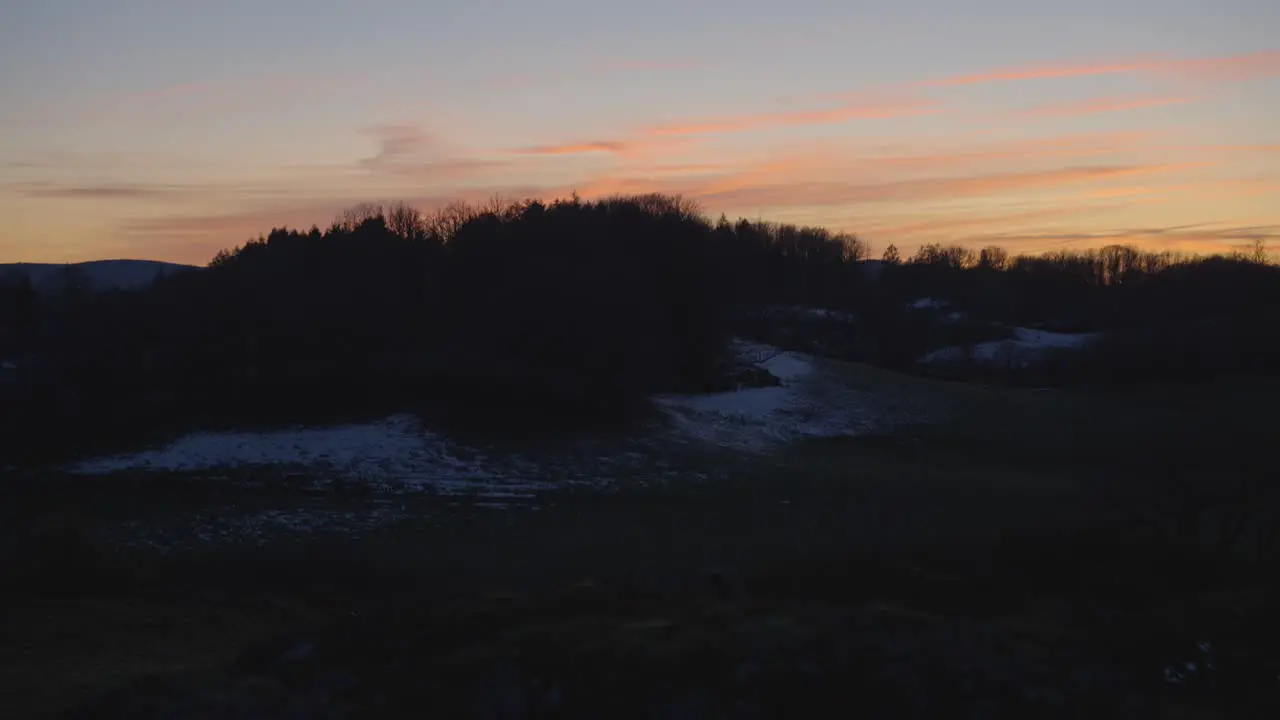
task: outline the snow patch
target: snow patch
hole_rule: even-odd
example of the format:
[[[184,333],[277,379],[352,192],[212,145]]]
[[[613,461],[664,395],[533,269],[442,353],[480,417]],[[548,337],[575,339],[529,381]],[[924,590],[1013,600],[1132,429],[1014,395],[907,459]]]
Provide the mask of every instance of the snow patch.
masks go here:
[[[779,354],[760,364],[767,371],[785,383],[798,380],[814,372],[813,363],[798,353],[789,352]]]
[[[308,467],[318,479],[342,479],[362,481],[385,490],[406,489],[429,489],[442,494],[468,494],[509,497],[528,497],[551,485],[524,480],[535,463],[513,454],[499,458],[477,449],[464,447],[423,428],[415,418],[407,415],[396,415],[377,422],[329,427],[292,429],[263,432],[210,432],[189,434],[164,447],[136,453],[117,455],[85,461],[72,466],[69,471],[80,474],[106,474],[125,471],[156,471],[183,472],[252,467]]]
[[[781,386],[748,389],[701,395],[667,395],[654,399],[668,414],[677,433],[684,438],[713,445],[752,452],[764,452],[779,445],[805,438],[841,436],[867,427],[873,423],[868,399],[859,396],[821,367],[815,359],[802,353],[782,351],[766,345],[735,343],[738,361],[751,363],[768,371],[781,381]]]
[[[1017,327],[1012,329],[1015,336],[1011,339],[991,341],[976,344],[970,347],[945,347],[926,354],[917,361],[923,364],[954,362],[970,358],[977,362],[987,364],[1008,364],[1024,367],[1034,362],[1044,353],[1050,350],[1080,348],[1085,347],[1097,338],[1097,333],[1059,333],[1034,329]]]

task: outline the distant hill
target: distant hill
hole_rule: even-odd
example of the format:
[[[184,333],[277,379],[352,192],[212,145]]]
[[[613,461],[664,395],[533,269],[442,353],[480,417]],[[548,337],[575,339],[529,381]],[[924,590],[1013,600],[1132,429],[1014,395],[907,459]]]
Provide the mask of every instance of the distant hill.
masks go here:
[[[148,260],[125,260],[121,259],[68,264],[28,263],[0,264],[0,280],[26,274],[38,292],[43,293],[57,292],[69,278],[75,278],[83,282],[86,289],[93,291],[103,291],[116,289],[131,290],[145,288],[159,276],[200,269],[196,266]]]

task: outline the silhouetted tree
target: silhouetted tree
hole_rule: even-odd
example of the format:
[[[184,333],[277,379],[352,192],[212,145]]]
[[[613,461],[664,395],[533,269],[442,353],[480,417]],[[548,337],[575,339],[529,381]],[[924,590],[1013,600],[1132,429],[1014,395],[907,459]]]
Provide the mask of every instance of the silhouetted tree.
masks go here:
[[[890,244],[886,249],[881,260],[887,264],[896,265],[901,264],[902,259],[899,251],[895,244]]]
[[[1003,249],[930,244],[903,265],[895,245],[883,257],[894,268],[873,280],[865,270],[866,245],[854,235],[820,228],[720,217],[713,223],[688,199],[660,194],[586,200],[575,196],[550,202],[492,199],[479,206],[455,203],[426,214],[404,204],[355,206],[323,230],[276,229],[216,254],[205,271],[172,275],[137,293],[88,294],[71,275],[51,282],[47,302],[28,287],[0,304],[11,318],[37,315],[42,393],[0,397],[0,406],[26,408],[30,421],[0,433],[14,447],[57,439],[80,443],[133,429],[197,422],[415,408],[492,423],[497,417],[517,418],[529,428],[565,416],[588,422],[633,416],[653,393],[716,388],[727,369],[727,339],[734,333],[764,332],[761,309],[800,305],[844,310],[818,346],[909,371],[921,353],[947,343],[985,341],[1001,328],[980,321],[944,327],[932,313],[907,310],[912,299],[934,296],[989,321],[1100,331],[1108,338],[1094,353],[1055,361],[1052,382],[1139,382],[1144,376],[1174,380],[1280,369],[1276,331],[1280,326],[1280,269],[1245,258],[1194,258],[1121,246],[1010,257]],[[73,413],[47,400],[69,386],[80,394]],[[1012,367],[1002,376],[1018,382],[1045,382],[1045,378]]]
[[[989,246],[984,248],[980,251],[977,264],[979,268],[987,270],[1005,270],[1009,261],[1008,252],[1002,248],[995,246]]]
[[[1265,239],[1259,237],[1253,239],[1247,254],[1247,259],[1251,262],[1258,264],[1266,264],[1269,260],[1269,254]]]

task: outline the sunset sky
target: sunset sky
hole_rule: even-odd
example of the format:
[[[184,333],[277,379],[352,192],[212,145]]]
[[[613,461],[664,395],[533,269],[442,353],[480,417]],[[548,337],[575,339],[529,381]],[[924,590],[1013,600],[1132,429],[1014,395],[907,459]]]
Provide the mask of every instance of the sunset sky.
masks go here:
[[[697,199],[708,213],[814,224],[856,232],[878,252],[892,242],[908,253],[924,241],[999,244],[1015,252],[1128,244],[1206,253],[1242,247],[1259,236],[1280,243],[1280,2],[1270,0],[1081,0],[1054,4],[1016,0],[844,0],[653,0],[625,3],[580,0],[416,2],[405,0],[11,0],[0,5],[0,262],[143,258],[204,264],[217,251],[279,226],[327,225],[342,208],[364,201],[408,200],[426,209],[453,200],[665,191]]]

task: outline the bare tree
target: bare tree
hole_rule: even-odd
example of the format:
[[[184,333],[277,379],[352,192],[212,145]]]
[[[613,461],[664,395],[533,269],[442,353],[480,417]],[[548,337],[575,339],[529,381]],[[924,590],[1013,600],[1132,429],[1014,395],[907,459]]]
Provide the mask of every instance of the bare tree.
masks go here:
[[[1134,247],[1121,245],[1113,245],[1102,248],[1099,252],[1100,260],[1103,272],[1103,284],[1112,285],[1119,284],[1134,271],[1141,267],[1142,256]]]
[[[1258,264],[1267,264],[1269,260],[1269,254],[1265,239],[1261,237],[1257,237],[1252,240],[1247,256],[1249,261]]]
[[[978,263],[979,268],[994,270],[1006,270],[1009,264],[1009,257],[1006,249],[996,246],[989,246],[982,249],[979,254]]]
[[[391,205],[386,212],[386,223],[389,230],[400,237],[417,240],[425,237],[427,233],[426,222],[419,210],[405,203],[399,202]]]
[[[455,201],[435,211],[427,221],[428,231],[443,241],[447,242],[452,239],[459,229],[465,224],[479,215],[482,211],[462,201]]]
[[[853,262],[860,262],[867,259],[870,255],[870,249],[869,245],[854,234],[850,233],[841,233],[835,237],[842,241],[844,249],[844,259]]]
[[[342,211],[335,221],[335,225],[348,231],[353,231],[369,220],[380,219],[386,220],[386,214],[382,205],[370,203],[362,203]]]
[[[895,244],[890,244],[886,249],[882,257],[882,261],[887,264],[896,265],[901,264],[902,260],[900,252]]]
[[[977,264],[978,256],[972,249],[959,245],[926,244],[921,246],[911,262],[915,264],[935,265],[958,269],[965,269],[973,267]]]

